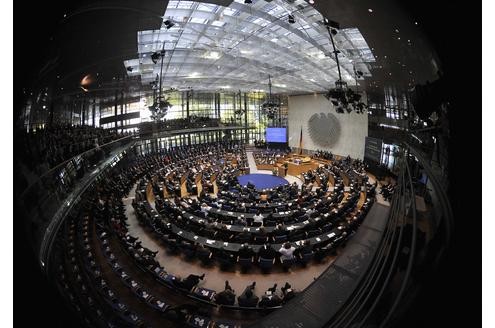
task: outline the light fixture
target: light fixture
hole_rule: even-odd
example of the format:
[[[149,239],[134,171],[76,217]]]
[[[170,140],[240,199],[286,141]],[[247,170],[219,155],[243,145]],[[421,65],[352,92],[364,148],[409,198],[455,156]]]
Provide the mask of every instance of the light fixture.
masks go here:
[[[164,23],[165,26],[167,30],[174,26],[176,24],[174,23],[173,22],[169,20],[165,20]]]
[[[373,11],[374,10],[370,8],[369,7],[368,12],[372,13]]]
[[[337,113],[345,113],[346,110],[349,114],[353,111],[359,113],[363,113],[367,106],[361,102],[361,95],[348,87],[346,82],[342,80],[342,78],[338,55],[341,52],[336,49],[333,37],[335,29],[340,26],[337,22],[330,21],[325,18],[325,25],[328,31],[335,56],[335,60],[337,65],[339,79],[335,83],[335,88],[329,90],[324,96],[328,100],[335,106]],[[358,86],[357,83],[358,76],[362,76],[364,75],[361,71],[357,71],[354,65],[354,69],[356,84],[356,91]]]
[[[156,64],[157,63],[159,58],[160,58],[160,54],[159,52],[155,52],[151,55],[151,59],[154,64]]]
[[[276,114],[280,109],[280,101],[272,96],[272,88],[271,77],[269,74],[269,92],[267,100],[261,105],[262,112],[270,119],[274,119]]]

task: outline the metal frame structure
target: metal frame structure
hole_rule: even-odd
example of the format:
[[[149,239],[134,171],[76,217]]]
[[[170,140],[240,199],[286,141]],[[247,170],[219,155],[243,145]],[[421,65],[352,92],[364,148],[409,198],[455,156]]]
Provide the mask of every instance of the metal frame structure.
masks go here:
[[[290,3],[280,0],[267,1],[258,0],[246,5],[243,0],[235,0],[226,7],[209,3],[179,0],[170,0],[163,16],[164,23],[160,29],[138,32],[138,58],[124,61],[125,67],[132,67],[127,73],[130,76],[140,76],[142,83],[146,85],[153,81],[160,72],[160,66],[151,60],[151,54],[161,51],[163,44],[166,51],[163,80],[166,86],[179,89],[190,88],[197,90],[217,90],[234,88],[243,91],[267,91],[269,75],[277,81],[273,86],[274,93],[324,92],[338,79],[338,66],[335,59],[332,55],[333,49],[324,24],[324,18],[320,13],[304,0],[296,0]],[[343,82],[355,83],[353,64],[367,76],[371,76],[368,63],[375,62],[373,54],[357,28],[342,28],[335,37],[335,45],[340,52],[339,59]],[[288,19],[290,14],[296,21],[291,24]],[[164,22],[174,22],[172,27],[167,26]]]

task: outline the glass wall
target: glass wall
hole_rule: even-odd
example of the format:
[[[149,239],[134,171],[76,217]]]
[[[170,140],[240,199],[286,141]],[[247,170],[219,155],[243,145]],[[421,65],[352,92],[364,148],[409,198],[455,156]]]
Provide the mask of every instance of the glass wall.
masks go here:
[[[60,96],[55,100],[50,99],[50,90],[42,90],[27,101],[24,107],[23,114],[19,121],[19,125],[26,129],[40,127],[50,123],[60,124],[87,125],[109,129],[117,129],[121,132],[135,131],[140,123],[150,121],[150,112],[148,108],[154,102],[151,93],[146,94],[138,91],[126,94],[114,87],[113,91],[108,91],[102,95],[81,92],[76,94]],[[281,127],[287,126],[288,121],[287,96],[275,96],[281,105],[280,110],[270,119],[261,110],[262,104],[266,101],[267,95],[263,92],[246,92],[225,90],[221,92],[202,92],[190,90],[165,92],[165,96],[172,105],[165,116],[165,120],[184,119],[198,117],[206,117],[220,120],[221,126],[228,126],[245,127],[237,130],[230,137],[235,140],[245,140],[252,144],[255,139],[265,139],[265,129],[272,126]],[[100,119],[109,119],[119,114],[139,113],[139,117],[123,120],[100,123]],[[215,134],[191,136],[193,144],[217,138]],[[181,142],[174,139],[173,143]],[[39,98],[37,102],[33,100]]]

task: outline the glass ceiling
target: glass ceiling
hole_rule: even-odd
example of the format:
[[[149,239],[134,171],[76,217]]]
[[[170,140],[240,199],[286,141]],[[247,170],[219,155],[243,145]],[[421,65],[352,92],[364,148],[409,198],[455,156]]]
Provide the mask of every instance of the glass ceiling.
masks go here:
[[[290,3],[280,0],[267,1],[261,0],[253,0],[253,4],[244,4],[244,0],[235,0],[227,7],[206,3],[170,0],[163,17],[164,21],[168,20],[176,24],[168,30],[164,25],[158,30],[139,31],[137,36],[138,46],[138,58],[124,61],[125,68],[132,67],[132,71],[127,70],[128,76],[140,76],[142,84],[149,84],[159,76],[161,60],[154,64],[150,56],[157,51],[166,50],[163,67],[162,78],[163,88],[206,90],[232,89],[246,91],[268,91],[268,75],[272,75],[273,93],[324,92],[333,86],[338,77],[337,68],[328,32],[322,22],[324,17],[304,0],[296,0]],[[367,76],[371,76],[368,65],[375,59],[365,40],[357,28],[340,29],[334,38],[337,49],[340,50],[339,59],[343,79],[350,84],[355,84],[353,64]],[[294,16],[295,24],[288,23],[288,14]]]

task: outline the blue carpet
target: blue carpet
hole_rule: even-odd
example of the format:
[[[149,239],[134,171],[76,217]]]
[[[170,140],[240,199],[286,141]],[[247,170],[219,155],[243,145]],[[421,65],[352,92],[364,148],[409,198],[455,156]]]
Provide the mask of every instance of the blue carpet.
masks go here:
[[[288,181],[284,178],[267,174],[250,174],[246,175],[242,175],[237,177],[239,184],[245,187],[249,181],[256,186],[256,189],[261,190],[263,189],[274,188],[279,186],[288,184]]]

